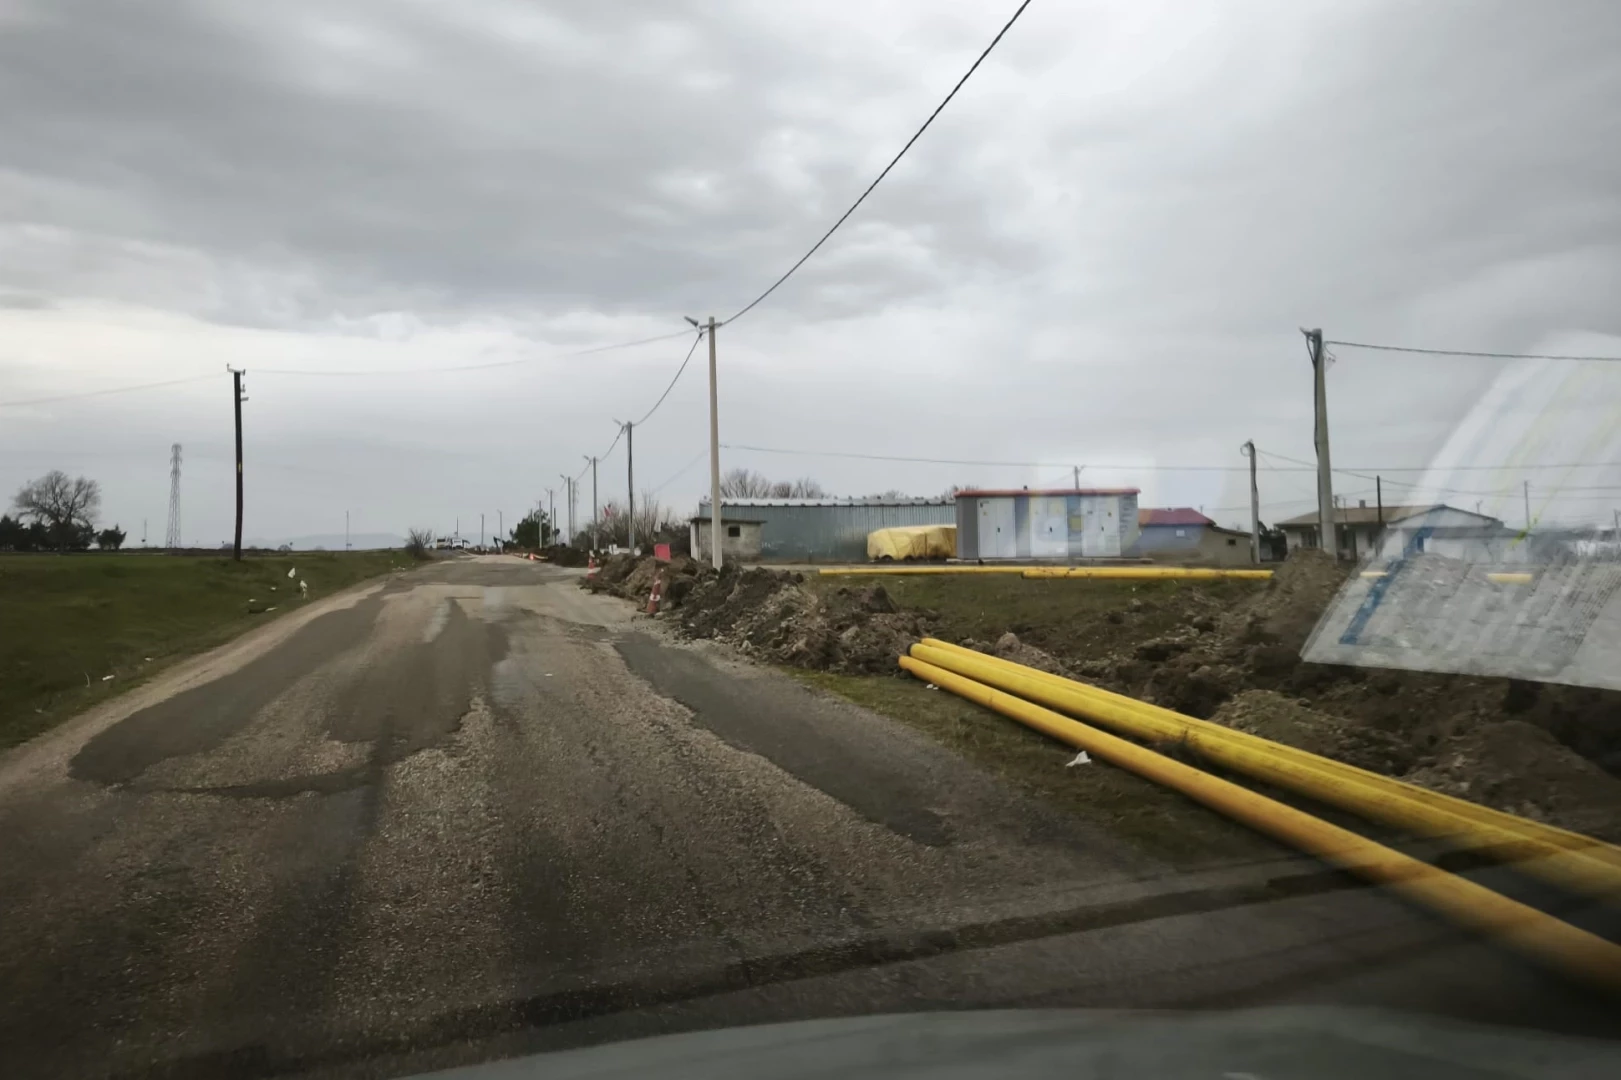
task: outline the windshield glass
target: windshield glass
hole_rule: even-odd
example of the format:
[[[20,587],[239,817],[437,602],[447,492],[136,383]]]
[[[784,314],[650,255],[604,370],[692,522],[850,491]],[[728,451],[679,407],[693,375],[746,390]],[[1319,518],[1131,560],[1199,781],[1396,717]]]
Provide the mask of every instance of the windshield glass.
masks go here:
[[[721,1031],[743,1041],[656,1043],[648,1071],[828,1040],[856,1071],[898,1046],[926,1073],[1085,1035],[1099,1069],[1174,1044],[1227,1077],[1309,1075],[1313,1047],[1360,1076],[1431,1055],[1463,1069],[1574,1075],[1609,1051],[1621,986],[1621,218],[1621,9],[1613,3],[1195,3],[423,0],[125,3],[114,0],[0,0],[0,1055],[18,1076],[393,1076]]]

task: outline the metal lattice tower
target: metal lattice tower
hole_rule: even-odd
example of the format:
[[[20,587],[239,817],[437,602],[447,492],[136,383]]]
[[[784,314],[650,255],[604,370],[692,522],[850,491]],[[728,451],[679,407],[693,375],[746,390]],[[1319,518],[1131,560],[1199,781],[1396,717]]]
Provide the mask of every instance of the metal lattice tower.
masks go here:
[[[175,549],[182,547],[180,499],[180,485],[182,450],[181,444],[176,443],[171,446],[171,465],[170,474],[171,484],[166,541],[166,548]]]

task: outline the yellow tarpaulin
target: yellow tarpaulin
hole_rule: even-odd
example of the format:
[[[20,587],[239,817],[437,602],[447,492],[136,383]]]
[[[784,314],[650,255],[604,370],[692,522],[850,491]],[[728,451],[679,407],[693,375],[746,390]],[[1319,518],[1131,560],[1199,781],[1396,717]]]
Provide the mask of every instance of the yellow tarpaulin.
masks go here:
[[[956,525],[928,525],[883,528],[869,533],[867,541],[868,558],[874,561],[941,560],[956,557]]]

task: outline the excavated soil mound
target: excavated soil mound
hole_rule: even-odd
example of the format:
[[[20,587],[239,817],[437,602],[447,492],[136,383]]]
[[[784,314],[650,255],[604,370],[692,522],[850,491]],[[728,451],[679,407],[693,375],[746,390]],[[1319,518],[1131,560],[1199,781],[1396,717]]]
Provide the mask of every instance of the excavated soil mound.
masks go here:
[[[1409,773],[1405,779],[1426,787],[1614,842],[1621,841],[1621,782],[1561,743],[1543,729],[1522,721],[1511,719],[1481,725],[1448,741],[1432,762]]]
[[[1317,711],[1271,691],[1251,690],[1240,694],[1221,707],[1211,718],[1215,722],[1280,743],[1386,775],[1400,775],[1412,767],[1416,758],[1413,748],[1394,735]]]

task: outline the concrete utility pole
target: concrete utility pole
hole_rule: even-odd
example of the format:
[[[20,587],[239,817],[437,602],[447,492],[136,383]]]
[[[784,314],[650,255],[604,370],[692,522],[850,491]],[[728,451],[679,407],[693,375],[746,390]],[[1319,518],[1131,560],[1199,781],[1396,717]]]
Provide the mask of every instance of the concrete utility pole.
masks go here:
[[[485,545],[485,513],[481,511],[480,518],[480,546],[481,550]],[[346,529],[347,527],[347,512],[346,514]]]
[[[597,478],[597,458],[593,456],[587,456],[591,466],[592,486],[591,544],[592,551],[600,548]]]
[[[498,509],[498,543],[504,546],[505,533],[504,528],[504,512]]]
[[[720,479],[716,331],[718,325],[714,317],[710,316],[707,322],[709,361],[709,373],[711,496],[711,548],[712,566],[718,571],[722,566],[722,513]]]
[[[345,551],[352,550],[352,545],[350,541],[350,511],[346,509],[345,514]]]
[[[1302,330],[1306,338],[1314,378],[1314,433],[1317,458],[1320,541],[1322,548],[1337,558],[1338,550],[1332,487],[1326,391],[1326,358],[1323,347],[1322,329]]]
[[[1529,480],[1524,480],[1523,485],[1525,528],[1526,532],[1530,532],[1532,525],[1532,521],[1530,504],[1529,499]]]
[[[1079,490],[1080,486],[1079,479],[1080,466],[1072,466],[1073,472],[1073,488]]]
[[[574,533],[573,494],[573,479],[566,474],[559,474],[565,483],[565,509],[568,526],[565,543],[571,543]]]
[[[227,366],[233,376],[233,392],[235,425],[236,489],[236,507],[233,549],[233,559],[240,561],[241,555],[244,501],[243,467],[242,405],[245,400],[243,382],[244,371]]]
[[[544,525],[539,534],[539,543],[541,547],[545,547],[545,532],[548,527],[555,535],[555,508],[554,489],[546,489],[548,497],[548,508]]]
[[[634,512],[635,504],[634,481],[633,423],[627,422],[625,426],[627,450],[627,478],[628,500],[627,529],[627,545],[633,554],[636,550]]]
[[[1259,524],[1259,510],[1256,451],[1252,439],[1241,446],[1241,451],[1249,460],[1251,523],[1251,545],[1252,563],[1257,564],[1261,563]]]

